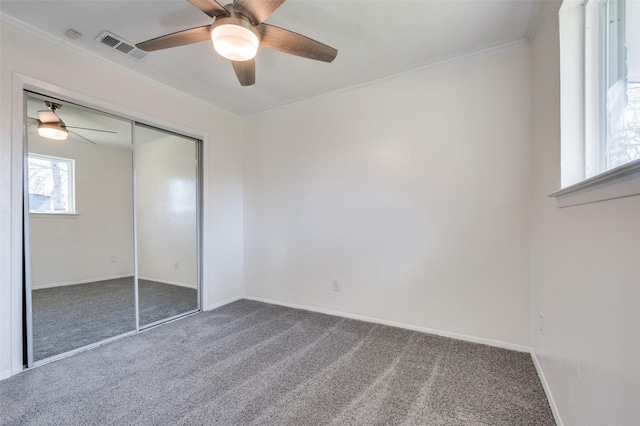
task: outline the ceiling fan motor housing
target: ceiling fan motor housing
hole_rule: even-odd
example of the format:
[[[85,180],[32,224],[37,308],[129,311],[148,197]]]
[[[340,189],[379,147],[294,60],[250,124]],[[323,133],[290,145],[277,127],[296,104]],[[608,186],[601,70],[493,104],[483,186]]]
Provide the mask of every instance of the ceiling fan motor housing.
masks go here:
[[[260,35],[258,31],[248,18],[232,9],[231,9],[228,16],[217,16],[210,28],[211,37],[215,50],[224,57],[233,61],[244,61],[252,59],[255,56],[260,43]]]
[[[55,111],[61,109],[63,105],[49,101],[45,101],[45,105],[55,114]]]

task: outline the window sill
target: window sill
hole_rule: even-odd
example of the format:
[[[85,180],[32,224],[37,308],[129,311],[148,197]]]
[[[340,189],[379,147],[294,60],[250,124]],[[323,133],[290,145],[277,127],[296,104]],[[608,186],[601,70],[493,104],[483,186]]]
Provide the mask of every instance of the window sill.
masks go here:
[[[549,196],[557,199],[558,207],[562,208],[571,206],[591,203],[613,199],[627,197],[636,195],[640,195],[640,159],[595,176],[551,194]]]
[[[29,215],[32,218],[51,218],[55,217],[66,218],[75,218],[79,217],[79,214],[75,213],[44,213],[30,212]]]

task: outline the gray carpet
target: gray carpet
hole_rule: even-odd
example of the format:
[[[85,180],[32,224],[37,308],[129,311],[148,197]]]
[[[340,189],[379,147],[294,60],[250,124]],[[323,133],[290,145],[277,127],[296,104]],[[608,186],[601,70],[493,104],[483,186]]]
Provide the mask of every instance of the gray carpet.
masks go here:
[[[397,425],[554,425],[553,417],[529,355],[407,330],[245,300],[241,300],[212,311],[197,314],[26,372],[0,382],[0,424],[5,425]]]
[[[34,357],[36,361],[131,331],[135,329],[135,314],[133,277],[128,277],[82,284],[36,290],[32,291]],[[144,280],[139,280],[140,324],[144,325],[182,313],[197,309],[197,292],[193,289]]]

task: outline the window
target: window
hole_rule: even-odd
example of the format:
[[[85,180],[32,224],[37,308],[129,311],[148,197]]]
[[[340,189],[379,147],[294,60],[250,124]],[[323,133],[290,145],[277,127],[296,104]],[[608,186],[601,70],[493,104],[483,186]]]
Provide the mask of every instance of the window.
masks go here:
[[[28,175],[29,209],[30,213],[69,214],[75,214],[74,193],[74,160],[29,153],[28,158]]]
[[[609,0],[607,4],[606,34],[606,78],[605,82],[606,124],[605,169],[609,170],[633,161],[640,159],[640,2],[634,1],[615,1]]]
[[[561,185],[563,189],[552,196],[563,196],[578,189],[584,193],[586,188],[607,182],[607,187],[613,187],[612,181],[623,180],[628,188],[600,191],[598,198],[587,202],[639,194],[639,185],[634,179],[640,179],[640,24],[640,2],[633,0],[565,0],[560,8],[559,19],[560,26],[561,84],[561,169]],[[612,197],[605,194],[613,191]]]

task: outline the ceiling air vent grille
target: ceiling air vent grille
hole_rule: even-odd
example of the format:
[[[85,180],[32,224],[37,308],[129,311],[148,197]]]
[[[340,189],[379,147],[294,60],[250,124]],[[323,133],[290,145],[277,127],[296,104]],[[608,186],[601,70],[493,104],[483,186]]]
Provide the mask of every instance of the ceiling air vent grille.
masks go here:
[[[147,53],[137,48],[131,43],[109,32],[105,31],[94,40],[100,43],[114,49],[126,55],[134,58],[138,60],[144,59],[147,55]]]

